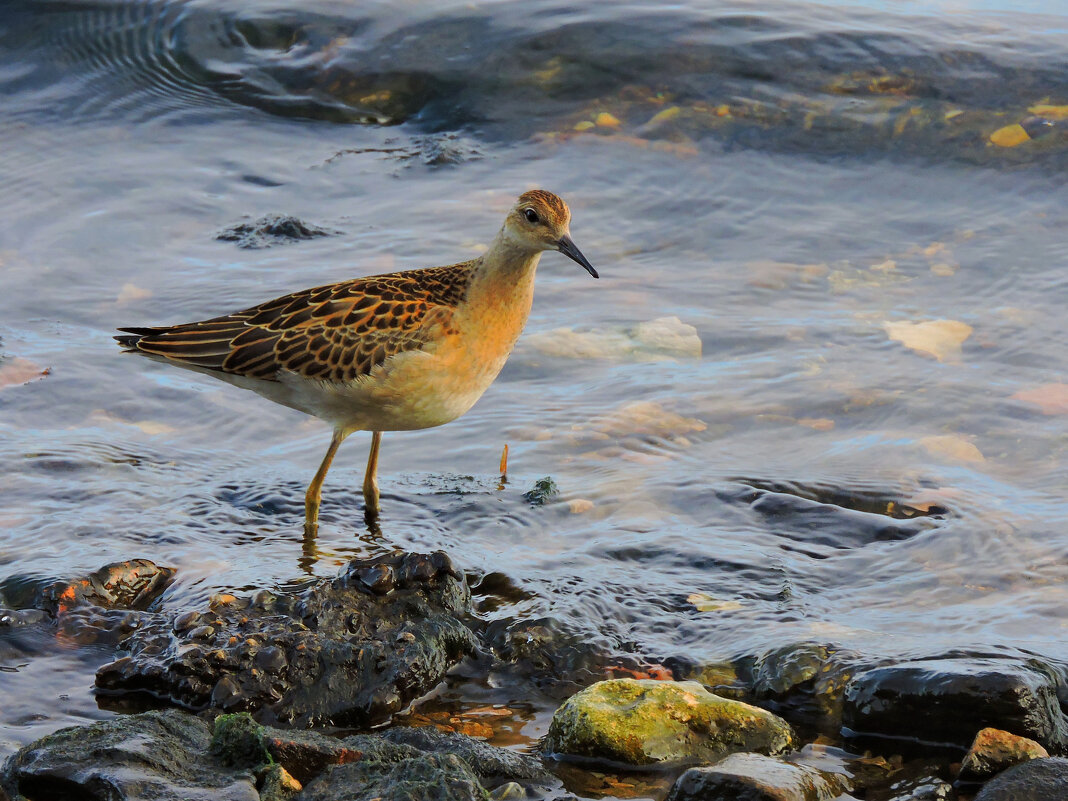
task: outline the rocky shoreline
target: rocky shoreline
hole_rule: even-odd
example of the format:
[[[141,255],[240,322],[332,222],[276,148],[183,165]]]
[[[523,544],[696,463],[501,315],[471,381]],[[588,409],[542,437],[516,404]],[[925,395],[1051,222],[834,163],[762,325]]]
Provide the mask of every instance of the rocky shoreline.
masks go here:
[[[587,796],[667,797],[668,801],[871,799],[875,801],[1058,799],[1068,796],[1068,683],[1064,667],[996,654],[953,653],[895,663],[872,663],[828,644],[805,643],[725,664],[621,664],[547,620],[487,623],[474,610],[468,580],[445,553],[398,553],[351,561],[336,576],[290,592],[262,590],[248,597],[218,594],[203,609],[168,611],[158,603],[175,572],[141,559],[106,566],[86,577],[42,587],[26,608],[0,611],[0,627],[56,628],[74,640],[115,646],[115,657],[96,672],[98,700],[122,702],[126,708],[168,706],[60,730],[20,749],[0,769],[0,800],[129,799],[509,799]],[[491,745],[492,723],[466,733],[398,725],[396,719],[458,669],[472,675],[499,675],[561,702],[542,740],[521,752]],[[603,778],[597,789],[577,776]]]

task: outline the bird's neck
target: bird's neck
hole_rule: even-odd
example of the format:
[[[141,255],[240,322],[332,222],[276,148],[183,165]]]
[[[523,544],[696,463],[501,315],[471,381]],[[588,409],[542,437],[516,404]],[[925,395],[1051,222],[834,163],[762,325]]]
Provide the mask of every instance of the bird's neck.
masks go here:
[[[532,303],[535,273],[541,253],[518,245],[502,230],[475,264],[471,281],[465,299],[465,310],[487,335],[492,335],[507,354],[518,337],[527,319]]]
[[[528,310],[533,292],[534,277],[541,253],[514,241],[508,234],[506,229],[502,229],[478,261],[474,273],[467,300],[483,305],[517,305]]]

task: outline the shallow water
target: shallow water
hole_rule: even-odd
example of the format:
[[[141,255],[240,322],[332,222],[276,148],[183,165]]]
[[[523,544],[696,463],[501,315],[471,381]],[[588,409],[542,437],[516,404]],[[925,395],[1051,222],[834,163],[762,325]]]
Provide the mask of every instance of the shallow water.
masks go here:
[[[470,574],[503,573],[532,596],[486,613],[498,618],[552,617],[621,654],[709,663],[798,642],[829,643],[874,659],[980,650],[1068,663],[1065,337],[1068,132],[1054,111],[1035,123],[1032,106],[1068,104],[1068,19],[1059,3],[736,3],[653,6],[543,2],[374,4],[183,2],[7,2],[0,18],[0,350],[0,591],[11,606],[41,582],[139,556],[179,568],[162,604],[179,610],[220,591],[289,584],[377,548],[446,549]],[[555,253],[543,257],[531,322],[501,377],[467,416],[442,429],[384,435],[380,532],[365,530],[359,494],[367,437],[352,436],[329,475],[318,542],[303,541],[302,493],[330,438],[326,425],[207,378],[118,353],[113,328],[211,317],[295,289],[359,275],[470,259],[493,235],[516,193],[535,185],[558,191],[572,205],[574,238],[603,276],[598,282]],[[66,724],[104,716],[89,690],[107,652],[17,633],[0,637],[0,754]],[[249,251],[215,236],[266,214],[292,214],[337,235]],[[561,487],[558,502],[532,507],[522,494],[547,474]],[[694,331],[665,341],[639,325],[672,316]],[[1013,147],[991,144],[993,132],[1022,121],[1035,138]],[[496,474],[503,444],[511,447],[507,483]]]

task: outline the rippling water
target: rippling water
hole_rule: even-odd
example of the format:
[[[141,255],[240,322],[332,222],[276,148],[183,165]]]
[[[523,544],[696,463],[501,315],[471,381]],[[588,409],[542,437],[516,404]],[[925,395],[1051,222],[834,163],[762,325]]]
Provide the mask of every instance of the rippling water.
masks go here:
[[[66,2],[6,2],[0,17],[0,445],[0,591],[9,606],[42,580],[75,575],[114,560],[145,556],[180,570],[164,606],[189,607],[217,591],[287,584],[379,547],[444,548],[472,575],[502,572],[531,595],[486,613],[499,618],[550,616],[615,652],[709,664],[801,641],[834,644],[873,659],[971,650],[1068,662],[1065,332],[1068,133],[1068,19],[1060,3],[735,3],[660,6],[545,2],[408,3]],[[318,543],[302,541],[302,493],[330,438],[325,425],[226,385],[117,352],[114,327],[201,319],[312,284],[473,257],[492,236],[516,193],[534,185],[560,192],[572,205],[574,238],[603,275],[599,283],[556,254],[544,257],[531,321],[503,375],[469,415],[443,429],[384,435],[381,531],[364,529],[359,494],[367,438],[351,437],[328,478]],[[99,717],[90,683],[107,652],[17,633],[0,639],[0,753],[66,723]],[[224,228],[268,214],[291,214],[337,235],[252,251],[215,238]],[[558,502],[533,508],[522,494],[546,474],[562,489]],[[507,484],[495,474],[503,444],[511,447]]]

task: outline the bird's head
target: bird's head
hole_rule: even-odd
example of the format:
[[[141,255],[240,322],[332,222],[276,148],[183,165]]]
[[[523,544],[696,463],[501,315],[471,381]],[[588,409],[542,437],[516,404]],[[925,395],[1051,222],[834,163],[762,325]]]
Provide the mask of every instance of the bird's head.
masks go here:
[[[565,202],[556,195],[539,189],[523,193],[507,216],[504,226],[504,233],[513,246],[535,252],[553,250],[561,252],[582,266],[595,278],[599,277],[597,272],[572,241],[569,232],[570,212]]]

